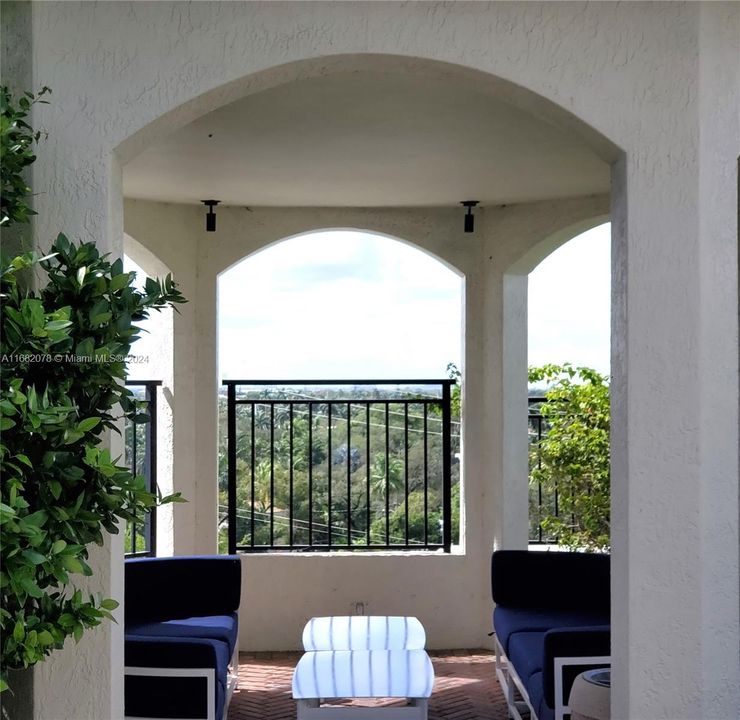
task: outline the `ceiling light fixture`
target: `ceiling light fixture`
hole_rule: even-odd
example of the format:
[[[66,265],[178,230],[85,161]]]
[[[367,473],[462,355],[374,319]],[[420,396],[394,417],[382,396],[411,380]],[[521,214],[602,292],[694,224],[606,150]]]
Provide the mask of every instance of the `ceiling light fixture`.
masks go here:
[[[201,201],[204,205],[208,207],[208,212],[206,216],[206,232],[216,232],[216,215],[214,210],[215,206],[219,204],[221,201],[210,199],[212,200],[203,200]]]
[[[474,221],[475,219],[472,213],[473,208],[479,204],[479,201],[474,201],[470,200],[468,201],[462,201],[460,204],[466,208],[467,208],[467,212],[464,218],[464,233],[474,233]]]

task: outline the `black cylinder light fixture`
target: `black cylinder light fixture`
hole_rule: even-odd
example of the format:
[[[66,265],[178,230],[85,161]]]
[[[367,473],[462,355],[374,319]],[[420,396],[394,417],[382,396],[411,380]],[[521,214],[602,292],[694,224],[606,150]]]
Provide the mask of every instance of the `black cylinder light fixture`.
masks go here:
[[[472,212],[473,208],[479,204],[479,201],[474,201],[470,200],[468,201],[463,201],[460,203],[463,207],[467,208],[467,212],[464,217],[464,233],[474,233],[474,222],[475,218]]]
[[[209,199],[211,200],[203,200],[201,201],[204,205],[208,207],[208,212],[206,216],[206,232],[216,232],[216,216],[214,208],[221,202],[217,200]]]

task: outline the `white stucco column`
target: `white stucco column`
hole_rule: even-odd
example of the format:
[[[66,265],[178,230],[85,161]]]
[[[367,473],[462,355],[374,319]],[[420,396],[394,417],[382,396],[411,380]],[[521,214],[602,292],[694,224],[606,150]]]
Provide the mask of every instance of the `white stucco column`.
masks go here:
[[[484,415],[482,455],[481,463],[489,488],[490,500],[486,509],[492,515],[493,543],[496,549],[526,549],[528,533],[528,498],[526,414],[526,286],[526,276],[505,278],[503,271],[490,252],[484,258],[485,288],[483,321]],[[493,222],[489,211],[486,215],[486,228]],[[518,452],[522,453],[521,459],[516,456]]]
[[[161,396],[164,406],[164,420],[172,422],[170,428],[162,427],[166,447],[161,448],[171,472],[172,491],[180,492],[187,502],[166,506],[159,511],[165,523],[163,527],[158,526],[158,555],[183,555],[209,551],[196,543],[197,516],[199,509],[197,482],[210,482],[199,475],[196,466],[198,434],[199,402],[198,394],[202,375],[198,365],[199,340],[196,325],[199,309],[197,273],[197,233],[200,217],[199,207],[187,205],[157,204],[126,200],[124,221],[126,232],[150,253],[152,266],[171,272],[187,302],[178,306],[171,323],[172,337],[163,342],[164,347],[172,350],[164,365],[172,370],[164,379]]]
[[[114,687],[113,677],[123,670],[123,626],[106,622],[98,628],[86,631],[78,646],[69,638],[63,650],[54,652],[25,675],[25,684],[10,703],[3,694],[3,706],[25,720],[96,720],[100,718],[120,718],[123,714],[122,684]],[[33,244],[41,250],[48,250],[50,242],[61,230],[73,237],[99,241],[103,250],[116,252],[121,243],[115,232],[120,216],[109,206],[107,190],[118,175],[110,161],[96,156],[94,147],[82,152],[71,165],[72,153],[66,153],[57,137],[47,142],[28,176],[31,185],[37,193],[33,199],[33,206],[39,213],[31,227]],[[35,74],[31,50],[35,43],[31,3],[5,3],[2,9],[2,79],[16,94],[26,90],[35,90],[52,81],[47,78],[40,82]],[[72,579],[83,591],[101,592],[107,597],[122,598],[123,578],[122,568],[123,546],[121,535],[108,538],[104,547],[90,549],[89,563],[95,575],[88,579],[73,574]],[[81,180],[67,184],[59,181],[71,167],[83,167],[89,180],[97,179],[104,192],[92,195],[81,189]],[[35,106],[31,124],[36,127],[55,124],[55,118],[44,112],[45,106]],[[10,240],[27,239],[4,230],[2,239],[5,251],[12,251]],[[63,186],[57,196],[57,185]],[[116,615],[123,620],[119,610]]]
[[[161,311],[150,313],[144,332],[132,348],[132,355],[137,356],[137,361],[129,364],[127,371],[127,381],[146,380],[160,381],[161,385],[155,389],[156,405],[156,486],[163,496],[175,492],[174,483],[173,437],[174,429],[174,372],[173,361],[174,319],[175,313],[172,307]],[[170,268],[153,252],[126,233],[124,237],[124,255],[141,268],[147,277],[163,278],[172,272]],[[159,506],[156,510],[156,556],[170,556],[174,554],[174,511],[176,503]]]
[[[529,537],[529,465],[527,388],[528,384],[528,361],[527,346],[528,324],[528,279],[527,275],[505,274],[501,278],[502,327],[501,332],[501,426],[502,510],[500,547],[515,549],[527,549]]]
[[[195,230],[197,238],[197,259],[198,267],[196,289],[195,327],[196,331],[192,351],[196,362],[197,374],[194,387],[196,412],[196,494],[197,512],[194,542],[197,551],[201,553],[216,553],[218,540],[218,430],[219,426],[218,409],[219,378],[218,373],[218,275],[208,271],[202,265],[203,251],[210,245],[219,243],[219,238],[205,232],[202,212]]]
[[[699,280],[701,285],[699,350],[702,373],[700,389],[703,404],[700,415],[702,542],[702,622],[704,633],[701,659],[704,717],[740,714],[740,648],[739,559],[740,491],[738,463],[732,461],[739,459],[738,382],[740,335],[738,330],[740,253],[738,237],[740,226],[740,6],[727,4],[714,9],[703,6],[700,18],[701,61],[700,66],[700,113],[699,222],[700,259]],[[734,145],[717,141],[722,137],[735,138]]]
[[[740,15],[728,5],[701,10],[699,104],[695,114],[672,126],[670,141],[658,126],[613,172],[615,194],[613,230],[614,276],[612,495],[613,593],[612,618],[613,684],[612,717],[618,720],[735,718],[740,707],[740,678],[738,614],[738,354],[737,155],[740,144],[738,117],[740,106],[738,55]]]
[[[102,252],[121,257],[123,236],[121,172],[115,157],[94,132],[78,134],[67,132],[70,124],[63,120],[75,112],[67,103],[74,101],[62,96],[49,105],[35,105],[33,115],[34,127],[50,127],[55,129],[44,142],[33,169],[34,206],[39,215],[35,218],[35,241],[40,251],[46,251],[58,233],[63,232],[73,241],[94,242]],[[93,571],[92,577],[70,576],[73,584],[84,592],[98,593],[122,602],[115,614],[119,623],[104,621],[99,627],[86,631],[79,644],[68,638],[63,650],[54,652],[34,669],[33,696],[35,720],[117,720],[123,716],[123,533],[106,537],[104,547],[89,546],[89,563]],[[34,88],[46,83],[53,85],[55,73],[47,70],[43,79],[34,76]],[[122,453],[122,446],[111,436],[109,443],[114,455]]]
[[[482,231],[485,235],[486,248],[482,259],[486,283],[484,350],[486,399],[484,456],[494,498],[489,510],[493,514],[494,542],[497,549],[526,549],[528,542],[529,518],[528,502],[527,371],[527,310],[528,274],[545,257],[562,244],[589,228],[607,220],[608,200],[604,195],[591,197],[487,208]]]

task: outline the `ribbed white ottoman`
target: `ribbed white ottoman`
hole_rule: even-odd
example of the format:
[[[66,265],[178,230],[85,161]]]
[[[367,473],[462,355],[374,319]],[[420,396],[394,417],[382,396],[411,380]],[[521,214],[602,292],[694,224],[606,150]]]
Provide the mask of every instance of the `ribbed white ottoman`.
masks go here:
[[[597,669],[587,671],[577,676],[572,687],[569,702],[571,720],[610,720],[610,669]]]
[[[433,689],[434,675],[432,664],[425,650],[425,632],[419,621],[413,617],[356,616],[312,618],[303,631],[304,654],[299,661],[293,676],[292,689],[297,705],[297,720],[368,718],[375,720],[426,720],[428,701]],[[406,698],[406,707],[352,708],[321,705],[322,700],[340,698],[380,698],[385,697]]]

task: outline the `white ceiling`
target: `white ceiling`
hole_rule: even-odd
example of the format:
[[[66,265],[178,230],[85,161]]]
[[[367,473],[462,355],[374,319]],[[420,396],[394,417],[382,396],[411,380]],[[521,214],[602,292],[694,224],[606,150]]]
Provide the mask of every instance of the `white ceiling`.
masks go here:
[[[342,74],[305,79],[258,93],[216,110],[172,134],[166,141],[149,148],[124,167],[124,190],[126,197],[173,202],[196,203],[212,197],[228,205],[273,206],[444,206],[472,198],[486,204],[512,203],[609,192],[609,167],[576,137],[504,102],[447,78],[419,78],[401,74],[369,72]]]

